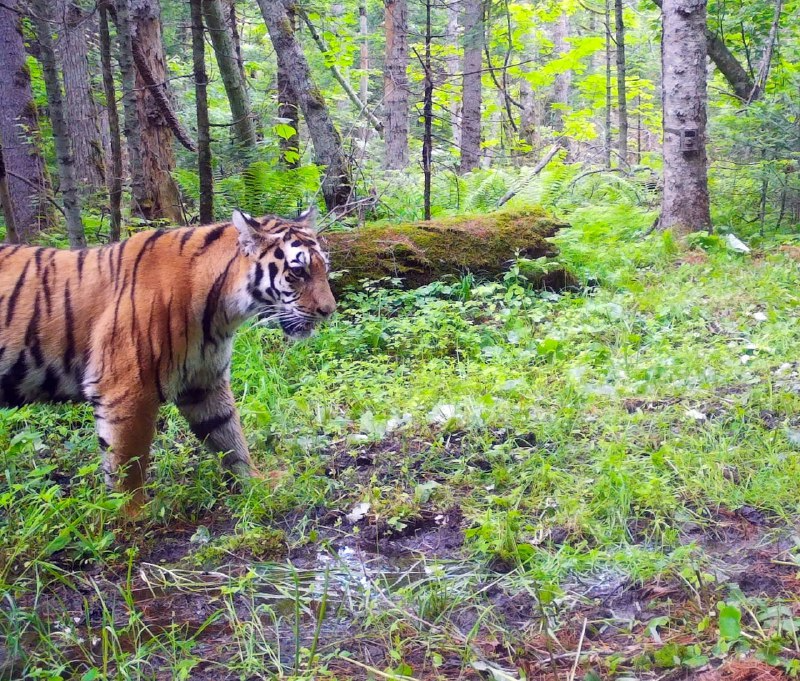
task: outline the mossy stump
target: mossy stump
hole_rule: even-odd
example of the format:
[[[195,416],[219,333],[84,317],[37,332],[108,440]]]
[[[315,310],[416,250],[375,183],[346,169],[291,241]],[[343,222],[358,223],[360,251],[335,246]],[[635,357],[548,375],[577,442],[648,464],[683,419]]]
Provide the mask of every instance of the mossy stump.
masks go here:
[[[339,273],[332,283],[336,294],[364,279],[373,280],[389,277],[402,278],[404,288],[413,288],[427,284],[446,275],[458,275],[468,271],[489,277],[503,274],[516,254],[527,258],[552,257],[558,254],[558,248],[547,239],[566,226],[537,207],[484,214],[443,218],[430,221],[391,225],[370,225],[354,231],[323,234],[331,259],[331,270]],[[574,282],[572,276],[562,270],[548,274],[540,283],[542,287],[563,288]]]

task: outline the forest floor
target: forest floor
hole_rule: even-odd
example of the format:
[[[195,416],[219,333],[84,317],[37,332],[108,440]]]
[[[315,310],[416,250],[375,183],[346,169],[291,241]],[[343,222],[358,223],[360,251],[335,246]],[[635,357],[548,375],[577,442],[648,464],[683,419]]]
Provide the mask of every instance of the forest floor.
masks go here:
[[[723,237],[696,238],[694,250],[678,250],[668,236],[640,236],[652,216],[622,208],[577,210],[559,240],[563,261],[588,284],[582,290],[558,294],[531,290],[525,281],[542,263],[521,262],[499,283],[454,279],[407,292],[371,287],[347,296],[336,319],[308,341],[287,346],[276,331],[253,327],[241,330],[234,358],[234,387],[259,466],[286,472],[274,490],[260,485],[229,492],[216,461],[202,454],[174,410],[164,410],[151,473],[150,504],[140,525],[124,528],[115,519],[121,499],[104,491],[89,409],[38,407],[0,413],[0,678],[317,679],[663,679],[746,680],[782,678],[800,673],[800,328],[796,322],[799,247],[766,242],[746,255],[730,249]]]

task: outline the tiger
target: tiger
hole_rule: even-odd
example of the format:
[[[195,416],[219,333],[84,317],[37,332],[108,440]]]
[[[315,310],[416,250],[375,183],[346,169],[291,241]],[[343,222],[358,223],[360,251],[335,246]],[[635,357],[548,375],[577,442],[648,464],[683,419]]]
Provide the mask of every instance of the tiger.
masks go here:
[[[199,440],[220,457],[224,468],[235,479],[262,478],[250,455],[230,384],[233,338],[238,327],[251,317],[279,324],[288,339],[304,338],[334,313],[337,305],[328,280],[328,260],[315,231],[315,210],[309,209],[293,220],[270,215],[259,219],[235,209],[230,222],[202,226],[142,231],[116,244],[73,250],[17,245],[0,246],[0,406],[13,407],[36,402],[88,402],[93,410],[106,484],[127,494],[123,515],[136,519],[146,501],[144,485],[160,405],[173,402]]]

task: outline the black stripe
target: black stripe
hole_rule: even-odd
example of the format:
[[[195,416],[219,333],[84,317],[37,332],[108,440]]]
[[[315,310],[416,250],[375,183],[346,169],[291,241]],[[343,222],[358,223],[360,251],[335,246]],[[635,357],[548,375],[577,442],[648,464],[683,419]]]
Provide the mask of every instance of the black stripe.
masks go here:
[[[123,253],[129,241],[130,240],[126,240],[117,245],[117,279],[114,283],[116,289],[119,277],[122,270],[122,263]],[[124,287],[124,281],[123,283],[123,289]]]
[[[10,325],[11,321],[13,317],[18,298],[25,280],[31,260],[29,259],[26,263],[21,275],[18,279],[11,295],[9,298],[6,319],[6,326]]]
[[[263,268],[260,263],[256,263],[254,279],[253,284],[254,287],[258,287],[262,280],[264,273]]]
[[[185,230],[180,239],[179,246],[179,254],[182,254],[184,248],[189,239],[193,236],[195,232],[195,228],[190,228]]]
[[[72,309],[69,284],[67,283],[64,296],[65,322],[65,333],[66,335],[63,362],[67,374],[71,372],[71,366],[76,354],[74,330],[74,317]]]
[[[278,274],[278,268],[275,262],[271,262],[268,264],[268,268],[270,283],[270,288],[275,289],[275,280]]]
[[[40,247],[35,250],[34,255],[35,262],[36,266],[36,273],[37,277],[39,276],[41,271],[41,267],[42,255],[45,249]]]
[[[98,442],[100,446],[103,450],[105,450],[109,449],[109,444],[103,437],[99,436],[98,437]]]
[[[214,228],[206,234],[202,246],[194,255],[197,256],[202,254],[216,241],[221,238],[228,226],[224,224]]]
[[[41,388],[44,393],[51,399],[55,398],[59,388],[59,376],[52,366],[47,366]]]
[[[180,407],[193,406],[199,405],[205,401],[209,394],[209,390],[204,387],[195,387],[182,390],[175,400],[175,404]]]
[[[147,250],[153,247],[155,241],[165,233],[163,229],[159,229],[152,233],[145,241],[134,262],[131,278],[131,291],[130,295],[131,303],[131,324],[132,334],[135,329],[136,320],[134,299],[137,280],[137,272],[143,258]]]
[[[78,279],[80,283],[83,273],[84,263],[88,253],[87,249],[83,249],[78,252],[77,257],[77,265]]]
[[[13,247],[5,246],[4,245],[4,249],[9,249],[8,252],[3,253],[3,257],[0,261],[0,266],[3,263],[25,246],[21,245],[14,245]]]
[[[0,381],[0,388],[2,389],[4,405],[12,406],[20,406],[25,403],[19,392],[19,386],[25,379],[27,370],[26,361],[26,351],[22,350],[19,354],[17,359],[10,369],[8,373],[4,375]]]
[[[203,441],[212,433],[229,422],[235,415],[235,411],[231,411],[224,414],[210,417],[210,418],[194,423],[190,423],[190,428],[199,440]]]
[[[52,315],[52,296],[49,281],[50,273],[51,271],[49,267],[45,269],[42,279],[43,291],[45,304],[48,316]]]
[[[218,342],[213,338],[212,325],[217,311],[223,288],[229,274],[231,267],[238,257],[238,253],[230,259],[223,272],[217,277],[212,286],[207,297],[202,319],[203,341],[204,346],[210,343],[216,346]]]

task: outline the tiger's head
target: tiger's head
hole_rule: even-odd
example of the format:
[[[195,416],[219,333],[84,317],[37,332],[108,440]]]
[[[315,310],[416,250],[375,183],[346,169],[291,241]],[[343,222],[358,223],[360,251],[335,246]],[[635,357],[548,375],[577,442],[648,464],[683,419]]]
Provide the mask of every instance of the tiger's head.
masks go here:
[[[239,233],[239,244],[251,262],[247,277],[247,293],[250,297],[249,310],[264,320],[276,319],[288,338],[297,339],[309,336],[319,322],[331,316],[337,307],[328,280],[328,260],[318,241],[314,227],[316,211],[310,208],[294,220],[271,216],[257,219],[239,210],[234,211],[232,221]]]

